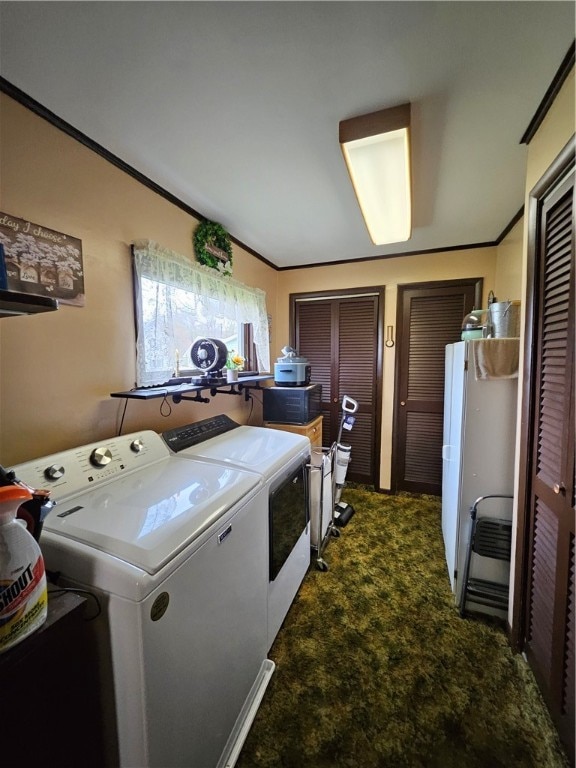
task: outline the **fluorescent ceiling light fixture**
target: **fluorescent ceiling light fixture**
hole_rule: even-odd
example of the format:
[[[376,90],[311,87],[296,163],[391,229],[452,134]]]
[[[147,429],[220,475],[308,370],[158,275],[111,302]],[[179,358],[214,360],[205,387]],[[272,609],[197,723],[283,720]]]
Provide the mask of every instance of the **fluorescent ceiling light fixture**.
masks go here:
[[[341,121],[339,125],[339,140],[357,198],[372,241],[378,245],[407,241],[411,235],[411,192],[410,169],[410,104],[404,104],[396,107]]]

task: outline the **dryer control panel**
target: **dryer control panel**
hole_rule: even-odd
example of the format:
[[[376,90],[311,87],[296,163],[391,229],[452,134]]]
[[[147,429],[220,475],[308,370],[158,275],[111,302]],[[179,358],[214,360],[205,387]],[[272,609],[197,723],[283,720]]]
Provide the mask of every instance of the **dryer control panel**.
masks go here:
[[[172,451],[177,452],[185,449],[227,432],[240,426],[224,413],[219,415],[186,425],[164,432],[162,436],[166,443]]]

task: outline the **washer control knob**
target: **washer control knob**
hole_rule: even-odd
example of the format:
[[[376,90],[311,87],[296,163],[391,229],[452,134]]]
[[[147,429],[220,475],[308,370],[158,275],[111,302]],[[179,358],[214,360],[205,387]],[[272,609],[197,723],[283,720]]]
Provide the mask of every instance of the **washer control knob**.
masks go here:
[[[143,450],[144,444],[143,440],[139,438],[133,440],[130,445],[131,450],[135,453],[139,453]]]
[[[64,466],[60,465],[53,464],[44,470],[44,475],[47,479],[52,480],[56,480],[61,478],[65,474],[65,470]]]
[[[112,454],[109,448],[102,447],[98,447],[92,451],[90,458],[90,462],[97,467],[103,467],[110,463],[112,459]]]

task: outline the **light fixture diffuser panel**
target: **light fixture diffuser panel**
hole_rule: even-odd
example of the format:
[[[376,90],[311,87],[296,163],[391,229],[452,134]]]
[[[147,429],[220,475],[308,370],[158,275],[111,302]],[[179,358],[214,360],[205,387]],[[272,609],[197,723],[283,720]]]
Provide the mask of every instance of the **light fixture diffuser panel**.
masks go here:
[[[394,127],[388,126],[380,133],[370,135],[347,135],[343,141],[342,128],[344,124],[350,134],[354,133],[354,119],[341,123],[341,146],[358,201],[371,239],[377,245],[407,241],[411,235],[411,211],[409,126],[398,127],[397,117],[403,118],[407,112],[409,124],[409,110],[392,110],[397,123]],[[362,128],[366,125],[370,126],[369,115],[359,119]],[[380,120],[387,111],[375,113]]]

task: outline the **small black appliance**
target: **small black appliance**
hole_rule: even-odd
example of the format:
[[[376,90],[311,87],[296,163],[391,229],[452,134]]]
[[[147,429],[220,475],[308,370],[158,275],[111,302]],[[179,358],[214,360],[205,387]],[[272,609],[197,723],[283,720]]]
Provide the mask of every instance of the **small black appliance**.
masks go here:
[[[192,377],[192,382],[196,384],[210,384],[219,385],[226,382],[226,378],[222,376],[222,370],[226,365],[228,350],[224,342],[217,339],[209,338],[197,338],[192,345],[190,354],[193,366],[202,371],[202,375],[198,376]]]
[[[313,383],[305,386],[276,386],[263,389],[263,419],[270,422],[292,424],[306,424],[321,415],[322,385]]]

